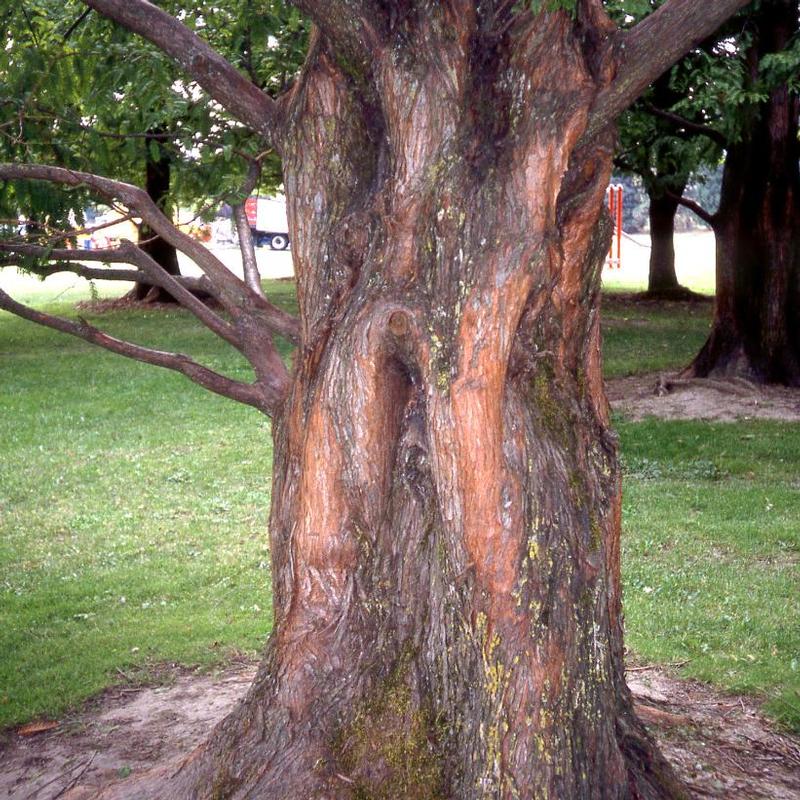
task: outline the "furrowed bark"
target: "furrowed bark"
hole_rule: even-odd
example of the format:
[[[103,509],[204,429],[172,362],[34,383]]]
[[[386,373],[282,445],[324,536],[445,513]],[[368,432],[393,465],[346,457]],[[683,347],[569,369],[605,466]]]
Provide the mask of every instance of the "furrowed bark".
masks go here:
[[[245,701],[179,770],[121,788],[122,796],[325,798],[676,798],[684,794],[635,717],[624,679],[619,561],[620,477],[602,384],[598,312],[599,278],[610,231],[602,209],[614,149],[611,135],[583,139],[598,87],[593,55],[566,13],[526,17],[509,41],[495,39],[479,14],[460,14],[445,4],[398,20],[391,45],[377,51],[368,77],[338,63],[325,36],[317,34],[303,75],[286,106],[291,122],[284,165],[303,334],[290,395],[274,425],[275,475],[271,521],[275,626],[260,674]],[[400,59],[394,46],[406,37],[416,45]]]
[[[351,56],[365,40],[342,31],[348,21],[359,31],[365,4],[329,4],[343,13],[315,31],[304,71],[284,102],[283,167],[298,289],[300,340],[290,387],[273,424],[275,474],[270,525],[275,620],[265,659],[249,695],[190,758],[167,770],[126,781],[109,793],[118,798],[385,798],[655,800],[687,796],[636,718],[624,678],[620,568],[620,472],[602,381],[598,300],[601,272],[611,229],[602,205],[611,170],[614,109],[632,99],[657,39],[673,54],[681,37],[689,47],[690,4],[670,0],[655,22],[630,37],[636,77],[622,79],[600,0],[579,1],[576,14],[520,12],[512,3],[410,2],[373,5],[375,38],[369,63]]]

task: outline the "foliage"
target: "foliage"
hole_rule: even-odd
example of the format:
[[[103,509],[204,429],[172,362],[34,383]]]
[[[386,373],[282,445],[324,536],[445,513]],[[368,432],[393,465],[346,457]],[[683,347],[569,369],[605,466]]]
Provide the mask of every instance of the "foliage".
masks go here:
[[[145,161],[168,155],[173,179],[171,205],[197,206],[208,202],[212,212],[224,201],[237,198],[249,158],[259,154],[258,141],[191,81],[182,77],[158,49],[74,1],[38,0],[16,5],[5,14],[6,29],[11,32],[6,48],[0,52],[0,160],[41,162],[94,172],[142,186]],[[278,93],[284,90],[296,72],[306,45],[307,25],[297,11],[278,2],[254,3],[250,0],[230,0],[224,3],[197,2],[182,21],[202,34],[262,88]],[[15,187],[0,187],[0,216],[16,216],[16,209],[23,207],[30,218],[48,219],[55,228],[68,225],[70,211],[79,215],[88,201],[84,191],[67,196],[50,188]],[[274,155],[264,169],[263,187],[266,192],[280,183],[279,161]],[[180,4],[160,3],[177,12]]]
[[[677,110],[677,106],[694,93],[693,83],[698,80],[698,61],[703,62],[706,54],[700,49],[691,53],[653,84],[620,119],[620,141],[615,161],[617,168],[629,174],[638,176],[649,196],[658,197],[667,192],[682,195],[688,183],[697,180],[696,176],[712,169],[719,164],[722,154],[719,144],[714,138],[690,134],[677,128],[674,122],[658,116],[657,110]],[[612,5],[612,13],[630,23],[653,11],[657,3],[647,2],[638,4],[623,3],[624,15],[619,5]],[[706,123],[702,106],[683,109],[687,119],[702,125]]]
[[[716,191],[710,195],[702,189],[702,175],[715,175],[723,156],[724,145],[738,142],[753,119],[761,113],[760,106],[778,86],[785,85],[794,93],[800,90],[800,24],[788,47],[780,52],[770,53],[762,58],[753,76],[747,64],[754,34],[750,23],[764,2],[755,2],[748,6],[712,37],[699,45],[664,76],[623,115],[620,124],[620,151],[616,159],[618,168],[640,176],[648,190],[656,193],[679,190],[698,175],[701,184],[685,194],[713,214],[718,202]],[[619,22],[630,25],[662,4],[662,0],[643,0],[639,2],[610,2],[609,9]],[[671,120],[659,116],[658,110],[670,112],[675,117]]]

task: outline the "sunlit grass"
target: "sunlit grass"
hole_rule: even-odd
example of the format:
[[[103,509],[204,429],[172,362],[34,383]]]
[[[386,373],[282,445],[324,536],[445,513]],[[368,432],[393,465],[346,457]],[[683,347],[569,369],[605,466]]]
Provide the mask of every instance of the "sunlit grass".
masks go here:
[[[618,425],[624,462],[623,559],[628,647],[643,661],[684,662],[682,674],[716,684],[729,691],[754,693],[767,698],[767,711],[786,725],[800,731],[800,527],[800,425],[768,421],[728,423],[646,421],[640,423],[622,422]]]
[[[209,394],[178,375],[124,359],[0,313],[0,698],[0,727],[44,713],[57,714],[134,670],[165,661],[199,664],[221,663],[235,651],[255,655],[269,630],[271,598],[266,530],[270,498],[271,446],[269,421],[256,411]],[[102,327],[132,340],[192,354],[204,363],[243,379],[249,372],[240,357],[179,310],[103,314]],[[289,303],[292,287],[278,283],[272,290]],[[49,311],[75,314],[72,304],[50,304]]]
[[[173,373],[128,361],[0,313],[0,727],[43,715],[57,715],[112,683],[170,661],[191,665],[223,664],[235,653],[256,655],[270,626],[269,556],[266,531],[270,494],[271,446],[269,421],[256,411],[208,394]],[[682,672],[733,691],[746,691],[767,698],[770,714],[800,730],[800,649],[797,509],[800,505],[800,426],[770,422],[726,424],[619,420],[625,480],[623,547],[628,646],[637,660],[686,663]],[[706,337],[709,306],[643,307],[605,298],[606,362],[609,375],[681,367]],[[189,354],[238,378],[250,374],[243,360],[181,311],[159,311],[105,313],[98,323],[119,336]],[[73,303],[34,293],[28,298],[58,313],[75,314]],[[292,304],[292,284],[269,284],[280,303]]]

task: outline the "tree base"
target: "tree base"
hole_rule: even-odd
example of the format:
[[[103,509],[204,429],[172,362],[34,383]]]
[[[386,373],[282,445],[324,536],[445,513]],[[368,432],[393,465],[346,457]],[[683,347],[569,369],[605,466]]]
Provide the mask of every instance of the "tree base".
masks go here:
[[[262,678],[258,678],[244,701],[214,729],[208,741],[187,755],[99,790],[77,786],[63,795],[68,800],[232,800],[257,797],[261,800],[294,800],[298,798],[333,800],[353,800],[357,798],[419,800],[464,800],[463,787],[453,786],[447,774],[452,767],[430,736],[436,735],[423,724],[415,702],[393,683],[391,697],[380,707],[369,701],[370,717],[359,720],[366,725],[354,744],[352,736],[336,738],[326,753],[320,750],[319,729],[329,727],[324,719],[301,725],[301,733],[290,734],[280,707],[260,696]],[[688,800],[691,795],[633,710],[631,693],[624,687],[618,698],[619,707],[614,728],[623,771],[613,786],[605,783],[600,775],[585,797],[619,800]],[[530,797],[523,786],[519,795],[510,793],[510,786],[475,787],[468,797]],[[578,796],[556,792],[536,795],[551,800],[578,800]],[[241,741],[241,750],[229,745]],[[341,713],[327,706],[334,717]]]
[[[137,304],[148,305],[156,305],[160,304],[171,305],[180,305],[179,301],[174,298],[171,294],[161,287],[141,284],[137,284],[118,300],[125,305]],[[212,306],[216,304],[216,300],[208,292],[191,290],[192,295],[203,302],[207,305]]]
[[[633,295],[636,300],[644,302],[657,302],[661,301],[674,302],[713,303],[713,297],[695,292],[681,285],[677,286],[657,289],[648,289],[647,291]]]
[[[680,378],[714,379],[718,381],[744,380],[750,383],[760,385],[776,384],[791,387],[800,387],[800,354],[796,354],[783,347],[770,354],[751,355],[742,340],[737,337],[723,335],[716,326],[704,346],[691,364],[680,373]]]

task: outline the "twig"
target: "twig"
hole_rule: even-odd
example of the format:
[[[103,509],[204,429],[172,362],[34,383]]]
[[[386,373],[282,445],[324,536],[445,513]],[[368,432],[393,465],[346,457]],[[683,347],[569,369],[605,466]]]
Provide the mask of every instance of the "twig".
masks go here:
[[[81,318],[75,321],[41,312],[17,302],[0,288],[0,308],[28,320],[79,338],[128,358],[179,372],[194,382],[215,393],[255,407],[267,414],[274,413],[284,398],[285,385],[280,382],[284,374],[279,375],[273,384],[266,384],[263,379],[259,383],[249,384],[237,381],[203,366],[186,355],[152,349],[113,337],[96,328]]]
[[[666,667],[679,668],[685,665],[691,661],[691,659],[686,659],[686,660],[675,662],[670,662],[663,664],[657,664],[634,667],[626,667],[626,672],[642,672],[662,669],[662,668]]]
[[[91,757],[87,761],[79,773],[66,785],[56,794],[50,800],[56,800],[74,787],[93,762],[96,756],[99,751],[95,750]]]

